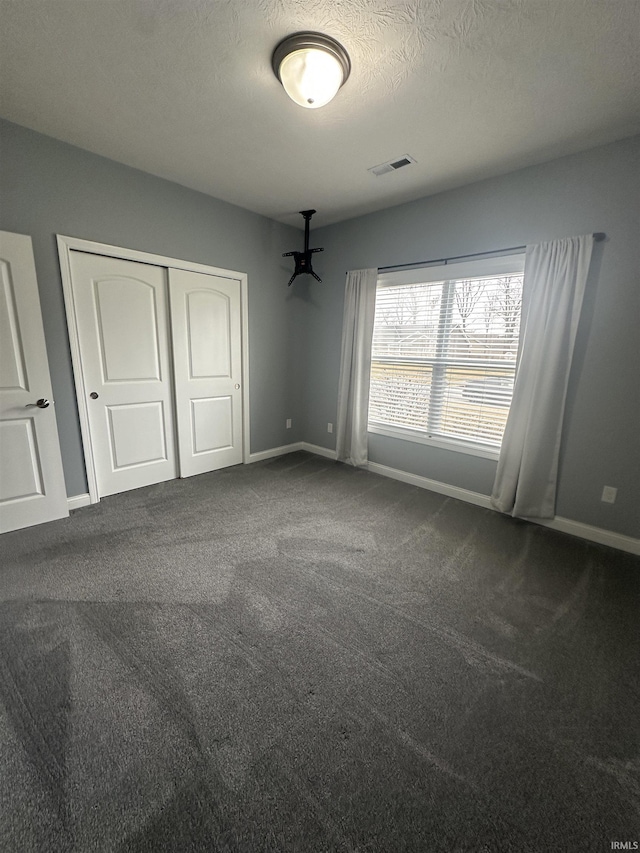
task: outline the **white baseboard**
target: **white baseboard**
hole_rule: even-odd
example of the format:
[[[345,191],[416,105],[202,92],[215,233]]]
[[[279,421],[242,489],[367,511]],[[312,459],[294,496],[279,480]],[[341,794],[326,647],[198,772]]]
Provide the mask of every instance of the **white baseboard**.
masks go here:
[[[640,555],[640,539],[638,539],[572,520],[560,517],[548,520],[538,519],[526,519],[529,521],[551,529],[614,548],[636,555]],[[461,500],[495,511],[490,502],[489,496],[446,484],[433,480],[376,463],[369,462],[367,467],[369,471]]]
[[[302,449],[302,442],[298,442],[285,445],[263,451],[249,454],[249,463],[257,462],[298,451]]]
[[[69,511],[72,511],[91,504],[90,496],[87,492],[86,494],[82,494],[73,496],[67,498],[68,507]]]
[[[636,555],[640,555],[640,540],[629,536],[561,517],[557,517],[551,520],[526,519],[530,522],[589,541],[618,549]],[[469,490],[444,483],[377,463],[369,462],[366,468],[371,472],[457,499],[494,511],[489,496]],[[249,455],[249,462],[255,462],[302,450],[333,460],[337,459],[336,451],[306,442],[298,442]],[[84,500],[88,503],[89,496],[82,495],[69,501]],[[70,509],[85,505],[85,503],[76,504],[72,507],[70,502]]]
[[[561,517],[556,516],[553,520],[539,520],[529,519],[534,523],[571,535],[614,548],[636,555],[640,555],[640,540],[629,536]]]
[[[369,471],[432,491],[486,508],[492,509],[488,496],[465,489],[399,470],[377,463],[369,462],[367,466]]]
[[[257,462],[302,450],[306,451],[310,453],[328,458],[333,460],[337,459],[336,451],[305,442],[297,442],[255,453],[251,453],[249,457],[249,463]]]
[[[301,446],[300,449],[329,459],[336,460],[337,458],[337,454],[335,450],[333,450],[305,442],[300,442]]]

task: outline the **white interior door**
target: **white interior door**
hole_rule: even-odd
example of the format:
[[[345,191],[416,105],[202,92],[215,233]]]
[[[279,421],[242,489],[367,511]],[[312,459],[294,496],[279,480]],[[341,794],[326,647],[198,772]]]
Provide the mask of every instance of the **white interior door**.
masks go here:
[[[241,281],[171,268],[169,275],[180,471],[182,478],[242,463]]]
[[[76,251],[71,251],[71,278],[94,465],[99,495],[104,496],[169,480],[176,477],[172,384],[170,364],[167,315],[166,270],[158,266]]]
[[[53,400],[31,240],[29,236],[0,232],[0,533],[57,519],[68,515],[68,507]]]

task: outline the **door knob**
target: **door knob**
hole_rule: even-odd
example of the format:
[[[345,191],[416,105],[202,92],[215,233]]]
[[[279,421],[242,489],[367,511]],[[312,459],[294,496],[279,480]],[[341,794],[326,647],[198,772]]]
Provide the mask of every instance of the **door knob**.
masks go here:
[[[91,392],[89,396],[90,396],[91,399],[98,399],[99,395],[98,393],[94,391],[95,392]]]
[[[236,390],[239,390],[240,388],[240,384],[235,384],[235,386],[234,386]]]
[[[49,407],[50,403],[46,398],[41,398],[36,401],[36,403],[28,404],[25,406],[26,408],[37,407],[43,409]]]

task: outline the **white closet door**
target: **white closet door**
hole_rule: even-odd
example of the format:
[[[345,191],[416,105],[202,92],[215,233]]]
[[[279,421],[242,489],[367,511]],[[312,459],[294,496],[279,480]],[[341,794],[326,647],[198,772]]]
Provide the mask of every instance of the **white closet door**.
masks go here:
[[[41,313],[31,238],[24,235],[0,232],[0,533],[69,516]]]
[[[84,391],[87,401],[93,456],[99,495],[105,496],[169,480],[176,476],[173,412],[166,297],[166,270],[158,266],[80,252],[71,251],[71,276],[81,355]]]
[[[180,472],[182,478],[242,463],[241,320],[241,281],[171,268],[169,274]]]

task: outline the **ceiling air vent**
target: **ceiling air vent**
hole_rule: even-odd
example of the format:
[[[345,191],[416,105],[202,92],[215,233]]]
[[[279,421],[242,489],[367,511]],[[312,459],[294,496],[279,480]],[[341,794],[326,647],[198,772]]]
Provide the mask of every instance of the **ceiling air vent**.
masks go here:
[[[394,171],[411,164],[416,163],[415,159],[409,155],[402,155],[402,156],[382,164],[369,168],[368,171],[376,176],[380,176],[387,173]]]

